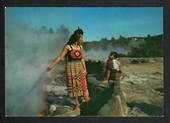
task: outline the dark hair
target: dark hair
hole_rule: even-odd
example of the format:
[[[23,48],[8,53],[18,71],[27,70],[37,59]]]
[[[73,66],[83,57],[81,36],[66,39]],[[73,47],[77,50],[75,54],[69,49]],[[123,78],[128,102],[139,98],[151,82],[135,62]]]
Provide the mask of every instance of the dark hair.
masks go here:
[[[66,43],[69,45],[73,44],[78,41],[81,36],[82,34],[83,36],[83,30],[78,27],[78,29],[76,29],[72,35],[70,37],[68,42]]]
[[[115,58],[118,58],[118,53],[114,51],[110,52],[109,56],[113,55]]]

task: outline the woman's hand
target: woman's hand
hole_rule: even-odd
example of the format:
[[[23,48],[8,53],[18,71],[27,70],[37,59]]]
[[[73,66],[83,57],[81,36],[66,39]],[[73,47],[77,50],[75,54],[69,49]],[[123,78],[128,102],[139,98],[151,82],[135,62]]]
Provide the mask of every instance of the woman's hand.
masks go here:
[[[85,70],[84,69],[82,73],[86,75],[87,75],[87,71]]]
[[[48,71],[50,71],[52,68],[52,66],[53,65],[49,64],[46,69]]]
[[[65,45],[61,53],[53,60],[51,64],[50,63],[46,69],[48,71],[50,71],[53,67],[54,66],[60,62],[64,57],[67,53],[68,51],[68,47],[69,46]]]

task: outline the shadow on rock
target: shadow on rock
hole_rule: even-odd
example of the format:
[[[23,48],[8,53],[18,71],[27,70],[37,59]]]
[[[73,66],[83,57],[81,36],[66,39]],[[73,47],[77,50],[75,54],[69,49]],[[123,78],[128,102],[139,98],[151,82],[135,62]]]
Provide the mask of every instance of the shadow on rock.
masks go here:
[[[108,102],[108,100],[112,98],[113,89],[113,85],[110,85],[102,87],[102,86],[89,83],[88,82],[88,86],[91,100],[86,104],[84,102],[81,106],[81,116],[96,116],[101,108],[102,107]]]
[[[155,116],[159,116],[163,114],[163,109],[160,107],[150,104],[149,104],[142,102],[131,102],[133,103],[129,103],[128,106],[132,108],[135,107],[139,108],[140,110],[149,115]]]

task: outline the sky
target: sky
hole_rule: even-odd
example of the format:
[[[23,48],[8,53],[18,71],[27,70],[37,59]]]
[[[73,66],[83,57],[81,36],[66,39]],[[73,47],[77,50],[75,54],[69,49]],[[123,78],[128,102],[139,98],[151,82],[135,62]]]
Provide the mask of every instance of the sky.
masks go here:
[[[84,30],[84,41],[95,41],[99,40],[103,38],[111,39],[113,37],[117,38],[121,35],[126,37],[135,36],[145,36],[149,34],[154,35],[163,34],[163,7],[6,7],[5,14],[6,18],[5,22],[8,22],[8,19],[12,19],[16,18],[20,21],[36,29],[38,29],[44,26],[51,28],[56,29],[62,25],[66,27],[72,32],[79,27]]]

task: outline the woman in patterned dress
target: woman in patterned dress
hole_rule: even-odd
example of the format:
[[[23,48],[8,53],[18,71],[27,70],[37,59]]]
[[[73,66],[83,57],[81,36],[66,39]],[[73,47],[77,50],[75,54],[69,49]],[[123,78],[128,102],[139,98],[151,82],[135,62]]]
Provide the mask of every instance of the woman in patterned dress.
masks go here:
[[[65,45],[61,53],[53,60],[51,64],[48,65],[47,70],[47,71],[51,70],[54,66],[55,65],[59,63],[65,56],[66,66],[65,64],[67,80],[68,96],[74,100],[74,109],[78,111],[80,111],[80,97],[83,97],[84,101],[87,102],[89,101],[89,94],[86,81],[86,67],[83,54],[83,49],[82,45],[83,41],[83,30],[79,28],[78,29],[74,31],[74,32],[70,37],[69,41]]]

